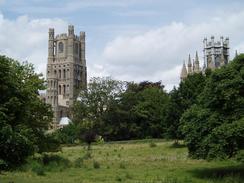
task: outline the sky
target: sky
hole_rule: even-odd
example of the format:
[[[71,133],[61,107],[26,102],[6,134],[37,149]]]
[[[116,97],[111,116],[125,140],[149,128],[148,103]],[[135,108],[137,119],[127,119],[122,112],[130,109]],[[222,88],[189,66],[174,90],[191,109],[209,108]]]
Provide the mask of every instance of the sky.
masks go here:
[[[55,34],[67,32],[67,28],[70,24],[74,25],[76,34],[82,31],[86,31],[86,56],[88,71],[88,78],[95,77],[110,76],[115,79],[138,82],[147,80],[150,81],[162,81],[168,91],[179,84],[181,68],[184,60],[187,60],[189,53],[193,58],[197,50],[202,64],[203,60],[203,44],[202,42],[205,37],[209,38],[213,35],[218,40],[220,36],[229,37],[230,41],[230,57],[233,58],[235,51],[244,52],[244,0],[217,0],[213,1],[209,0],[156,0],[0,0],[0,53],[21,61],[27,61],[34,64],[36,72],[46,74],[47,55],[48,45],[48,28],[55,28]]]

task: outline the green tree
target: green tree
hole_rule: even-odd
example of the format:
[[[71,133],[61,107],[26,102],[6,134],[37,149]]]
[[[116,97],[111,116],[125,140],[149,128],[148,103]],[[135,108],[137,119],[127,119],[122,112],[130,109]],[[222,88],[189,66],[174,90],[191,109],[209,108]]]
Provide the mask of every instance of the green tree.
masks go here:
[[[92,121],[94,125],[93,126],[94,129],[96,129],[96,133],[101,134],[105,134],[106,125],[104,120],[104,116],[110,111],[113,106],[114,101],[119,100],[117,99],[121,96],[119,95],[124,91],[126,84],[125,82],[114,80],[109,77],[106,77],[102,78],[91,78],[86,89],[82,90],[79,96],[79,98],[74,105],[73,110],[73,122],[78,125],[84,123],[84,121]]]
[[[166,136],[168,138],[175,139],[175,143],[178,143],[178,140],[183,138],[183,137],[180,126],[181,126],[180,121],[182,114],[194,104],[198,103],[197,102],[198,95],[202,92],[206,82],[206,77],[201,73],[194,73],[196,74],[189,75],[186,79],[182,81],[177,89],[175,87],[169,94],[170,100],[167,107],[166,108],[166,114],[165,118],[166,126],[165,124]]]
[[[197,104],[193,106],[183,114],[181,120],[182,126],[185,136],[186,143],[188,147],[190,155],[196,158],[229,158],[234,156],[237,152],[243,148],[243,143],[244,139],[242,134],[243,127],[244,105],[244,56],[242,53],[226,66],[223,67],[212,72],[207,80],[203,91],[199,96]]]
[[[0,159],[4,160],[9,166],[14,166],[23,163],[23,162],[27,156],[33,154],[35,150],[41,151],[41,147],[44,142],[43,139],[45,130],[47,129],[52,118],[52,112],[50,107],[40,100],[38,96],[38,91],[44,89],[44,80],[39,78],[42,76],[35,73],[32,65],[27,63],[20,64],[20,63],[4,56],[0,56],[0,132]]]

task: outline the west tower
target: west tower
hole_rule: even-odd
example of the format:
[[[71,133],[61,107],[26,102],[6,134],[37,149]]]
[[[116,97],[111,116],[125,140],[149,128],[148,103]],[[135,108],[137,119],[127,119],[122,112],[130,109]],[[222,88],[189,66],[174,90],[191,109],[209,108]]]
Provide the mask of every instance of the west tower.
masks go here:
[[[85,32],[80,32],[79,36],[75,35],[74,30],[74,26],[70,25],[68,27],[68,34],[66,33],[60,34],[55,36],[55,32],[53,28],[49,28],[48,52],[47,75],[47,84],[46,103],[51,104],[54,114],[53,127],[57,127],[62,117],[69,117],[69,110],[72,105],[77,98],[79,92],[81,88],[86,88],[87,84],[87,73],[85,53]]]

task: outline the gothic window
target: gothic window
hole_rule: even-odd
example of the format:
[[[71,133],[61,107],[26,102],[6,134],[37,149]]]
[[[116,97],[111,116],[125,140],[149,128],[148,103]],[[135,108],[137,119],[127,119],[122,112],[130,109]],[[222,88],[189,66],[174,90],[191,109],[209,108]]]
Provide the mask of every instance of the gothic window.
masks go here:
[[[67,93],[69,93],[69,85],[67,85]]]
[[[67,69],[67,78],[69,78],[69,69]]]
[[[59,42],[58,47],[59,53],[62,53],[64,49],[64,46],[62,42]]]
[[[59,70],[59,78],[61,78],[61,70]]]
[[[67,86],[63,85],[63,92],[64,96],[66,92],[66,87]]]
[[[64,68],[63,73],[63,77],[65,80],[66,76],[66,70]]]
[[[59,95],[61,95],[61,85],[59,85]]]

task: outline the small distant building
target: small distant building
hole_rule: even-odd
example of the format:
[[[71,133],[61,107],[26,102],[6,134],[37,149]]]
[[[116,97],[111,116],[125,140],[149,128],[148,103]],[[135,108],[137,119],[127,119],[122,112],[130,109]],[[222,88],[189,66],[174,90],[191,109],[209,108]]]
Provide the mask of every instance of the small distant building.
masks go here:
[[[188,60],[187,69],[184,61],[183,65],[180,77],[182,81],[183,80],[190,74],[202,72],[205,72],[206,69],[209,69],[214,70],[214,69],[222,67],[224,65],[228,64],[229,60],[229,39],[228,37],[224,39],[223,35],[219,41],[215,41],[214,36],[211,36],[211,38],[208,42],[207,38],[204,38],[203,43],[203,51],[204,55],[203,68],[201,69],[199,65],[199,59],[197,51],[196,53],[195,60],[191,60],[190,54]]]

